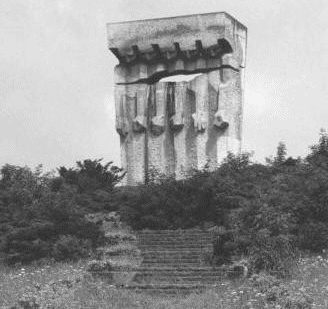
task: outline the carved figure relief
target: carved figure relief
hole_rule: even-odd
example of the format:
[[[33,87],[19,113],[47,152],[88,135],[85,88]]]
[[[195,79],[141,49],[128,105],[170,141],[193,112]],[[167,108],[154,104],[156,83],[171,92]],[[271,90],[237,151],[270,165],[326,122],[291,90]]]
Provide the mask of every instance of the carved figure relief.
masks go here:
[[[205,112],[200,110],[193,114],[192,115],[192,116],[194,123],[195,130],[198,132],[203,132],[206,130],[208,123],[207,118],[208,120],[208,114]]]
[[[224,131],[228,128],[229,124],[228,122],[223,119],[225,119],[224,115],[224,111],[217,111],[214,116],[214,120],[213,124],[219,129],[222,131]]]
[[[116,110],[116,129],[122,138],[125,138],[127,135],[129,131],[129,126],[128,122],[127,115],[124,109],[125,105],[124,98],[125,100],[124,95],[120,95],[117,99]]]

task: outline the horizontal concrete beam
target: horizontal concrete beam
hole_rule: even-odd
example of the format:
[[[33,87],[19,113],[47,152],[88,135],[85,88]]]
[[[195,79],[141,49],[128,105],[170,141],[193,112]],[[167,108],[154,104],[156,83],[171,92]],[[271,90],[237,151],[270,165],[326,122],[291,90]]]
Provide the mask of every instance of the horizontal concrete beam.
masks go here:
[[[247,28],[231,16],[223,11],[219,13],[214,13],[182,16],[167,18],[143,20],[127,22],[113,23],[107,23],[108,41],[108,47],[118,59],[121,65],[128,66],[138,63],[157,63],[163,61],[169,61],[179,59],[217,58],[227,53],[233,53],[234,57],[241,67],[245,67],[245,56],[247,33]]]

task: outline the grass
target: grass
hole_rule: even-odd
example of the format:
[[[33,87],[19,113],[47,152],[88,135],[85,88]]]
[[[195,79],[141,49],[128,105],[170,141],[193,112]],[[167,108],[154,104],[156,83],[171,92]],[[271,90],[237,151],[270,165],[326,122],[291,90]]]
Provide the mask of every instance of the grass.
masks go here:
[[[117,288],[107,282],[94,279],[85,271],[87,261],[82,261],[78,263],[62,263],[46,264],[42,266],[30,266],[23,268],[10,268],[3,266],[0,270],[0,308],[10,308],[18,304],[19,299],[23,305],[24,300],[39,304],[40,308],[69,309],[80,308],[147,309],[212,309],[231,309],[298,308],[302,309],[313,308],[328,308],[328,255],[304,256],[300,262],[299,270],[292,279],[281,282],[277,285],[271,277],[255,277],[238,282],[234,281],[221,282],[215,287],[200,294],[195,293],[187,295],[177,295],[173,297],[151,295]],[[303,298],[312,299],[312,306],[307,302],[302,302]]]

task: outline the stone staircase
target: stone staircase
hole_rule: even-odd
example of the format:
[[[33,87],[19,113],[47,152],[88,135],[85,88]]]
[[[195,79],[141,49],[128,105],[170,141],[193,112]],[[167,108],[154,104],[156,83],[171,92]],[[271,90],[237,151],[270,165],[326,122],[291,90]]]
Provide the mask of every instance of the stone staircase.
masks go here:
[[[143,260],[137,271],[133,281],[127,288],[145,291],[151,291],[173,293],[199,291],[209,287],[212,287],[222,279],[223,275],[222,269],[217,268],[210,266],[206,263],[206,256],[210,257],[213,251],[212,244],[213,237],[211,233],[207,231],[199,229],[191,229],[189,230],[174,230],[142,231],[137,234],[137,241]]]

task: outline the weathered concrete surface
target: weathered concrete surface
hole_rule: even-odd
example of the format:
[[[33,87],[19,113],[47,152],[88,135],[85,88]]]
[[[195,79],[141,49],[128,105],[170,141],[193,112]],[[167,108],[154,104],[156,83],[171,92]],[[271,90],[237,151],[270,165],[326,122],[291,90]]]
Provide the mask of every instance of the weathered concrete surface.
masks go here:
[[[146,182],[151,168],[166,174],[174,174],[180,179],[191,169],[196,168],[201,169],[207,164],[214,169],[230,150],[235,153],[240,152],[243,98],[243,71],[245,64],[247,29],[227,13],[212,13],[210,14],[196,15],[112,24],[107,24],[109,49],[117,56],[119,63],[115,69],[116,128],[121,138],[121,149],[122,167],[127,170],[126,184],[133,184]],[[160,77],[181,74],[203,73],[189,82],[159,82]]]
[[[151,77],[155,80],[171,74],[182,73],[202,72],[215,69],[225,65],[238,69],[245,67],[246,55],[246,27],[225,12],[167,18],[107,24],[108,38],[108,47],[119,59],[121,65],[117,68],[116,83],[131,83],[139,81],[145,81]]]

